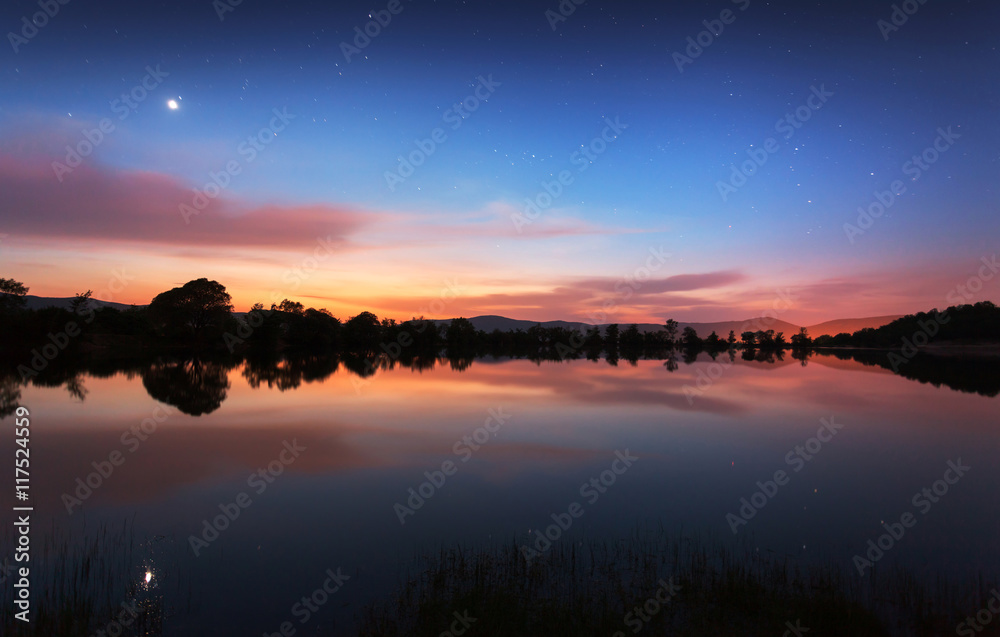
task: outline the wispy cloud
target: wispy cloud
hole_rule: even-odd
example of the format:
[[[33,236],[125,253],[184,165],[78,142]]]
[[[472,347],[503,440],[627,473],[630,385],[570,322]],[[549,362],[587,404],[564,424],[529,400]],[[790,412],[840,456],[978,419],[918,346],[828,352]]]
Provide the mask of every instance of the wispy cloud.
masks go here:
[[[210,200],[207,206],[187,224],[179,211],[182,204],[190,205],[195,192],[173,177],[155,173],[122,171],[84,163],[60,182],[56,179],[50,162],[38,159],[28,161],[9,155],[0,155],[0,189],[5,193],[0,202],[0,222],[10,233],[33,237],[148,243],[188,246],[283,247],[313,243],[317,238],[330,236],[332,241],[346,243],[349,237],[372,221],[373,213],[326,205],[302,206],[254,206],[223,196]]]

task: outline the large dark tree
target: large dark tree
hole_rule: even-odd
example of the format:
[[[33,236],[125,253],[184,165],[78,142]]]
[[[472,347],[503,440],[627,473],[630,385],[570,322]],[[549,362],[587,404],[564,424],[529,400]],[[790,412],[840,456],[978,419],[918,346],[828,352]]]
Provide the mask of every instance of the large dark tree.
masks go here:
[[[188,282],[184,286],[161,293],[154,298],[148,307],[148,316],[154,327],[161,335],[176,338],[192,338],[201,339],[221,336],[233,310],[231,299],[223,284],[203,278]]]

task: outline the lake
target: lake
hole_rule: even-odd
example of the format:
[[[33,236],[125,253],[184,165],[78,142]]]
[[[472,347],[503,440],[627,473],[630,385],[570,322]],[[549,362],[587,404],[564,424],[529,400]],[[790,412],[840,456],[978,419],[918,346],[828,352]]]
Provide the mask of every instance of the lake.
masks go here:
[[[387,364],[365,379],[334,359],[230,362],[121,362],[67,365],[44,386],[6,381],[5,400],[30,410],[32,542],[37,547],[48,534],[82,537],[105,524],[119,529],[127,520],[137,545],[135,578],[150,572],[149,588],[164,601],[164,634],[272,634],[291,621],[298,634],[349,632],[366,604],[387,599],[420,552],[457,544],[473,548],[516,539],[524,554],[542,556],[556,544],[627,537],[656,527],[739,544],[803,562],[841,565],[850,572],[897,563],[926,579],[941,573],[957,581],[1000,575],[1000,475],[996,360],[924,360],[921,364],[938,384],[905,377],[846,355],[747,361],[737,357],[629,361],[427,360],[413,368]],[[897,534],[883,556],[864,566],[870,542],[891,531]],[[13,457],[15,442],[9,432],[0,439],[0,455]],[[326,584],[327,590],[313,609],[300,601]],[[3,430],[10,432],[15,417],[6,416]],[[2,555],[13,554],[8,533]]]

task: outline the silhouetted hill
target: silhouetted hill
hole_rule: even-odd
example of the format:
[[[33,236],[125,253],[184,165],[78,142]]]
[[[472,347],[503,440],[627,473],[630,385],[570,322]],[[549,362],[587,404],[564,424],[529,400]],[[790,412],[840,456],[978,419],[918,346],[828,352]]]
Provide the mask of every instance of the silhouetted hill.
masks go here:
[[[61,298],[55,297],[41,297],[27,294],[24,298],[26,302],[26,309],[35,310],[53,307],[69,310],[74,297]],[[109,307],[120,310],[130,309],[131,305],[94,299],[91,299],[91,307],[95,308],[102,307]]]
[[[698,323],[679,323],[679,333],[686,327],[694,328],[700,338],[706,338],[713,330],[724,339],[732,329],[738,338],[742,332],[772,329],[784,333],[786,340],[799,331],[800,326],[778,319],[752,318],[747,320]],[[557,320],[540,322],[536,321],[513,319],[497,315],[485,315],[469,318],[476,330],[510,332],[520,329],[524,331],[539,323],[543,328],[588,329],[594,325],[588,323]],[[902,315],[833,320],[807,327],[811,337],[844,333],[851,334],[865,328],[877,328],[899,319]],[[42,297],[29,295],[26,298],[27,308],[35,310],[50,307],[68,309],[73,298]],[[128,309],[132,305],[92,299],[92,307],[109,307],[121,310]],[[642,323],[637,325],[642,333],[661,331],[664,324]],[[449,325],[452,319],[434,321],[439,325]],[[597,325],[603,333],[608,324]],[[631,323],[621,321],[620,325],[623,329]],[[246,312],[236,312],[236,316],[242,316]]]
[[[783,332],[786,339],[799,332],[800,326],[779,319],[759,318],[752,318],[747,320],[698,323],[679,323],[679,332],[690,326],[702,338],[706,338],[714,330],[722,339],[728,336],[729,331],[733,331],[738,338],[743,331],[752,331],[773,329],[777,332]],[[540,325],[545,328],[562,327],[568,329],[588,329],[593,326],[589,323],[561,321],[534,321],[514,319],[496,315],[484,315],[468,319],[477,330],[491,332],[495,329],[505,332],[519,330],[526,331],[534,325]],[[835,320],[807,327],[811,337],[821,336],[825,334],[834,335],[842,332],[851,333],[867,327],[876,328],[887,324],[899,318],[898,314],[889,316]],[[643,333],[663,330],[663,324],[641,323],[637,327]],[[435,321],[440,325],[450,325],[450,320]],[[603,333],[608,324],[597,325]],[[626,328],[631,323],[621,322],[619,327]]]
[[[852,334],[866,328],[871,328],[875,329],[888,324],[902,317],[902,315],[890,315],[886,316],[864,318],[842,319],[834,320],[807,327],[810,336],[814,338],[825,335],[833,336],[837,334],[844,333]]]

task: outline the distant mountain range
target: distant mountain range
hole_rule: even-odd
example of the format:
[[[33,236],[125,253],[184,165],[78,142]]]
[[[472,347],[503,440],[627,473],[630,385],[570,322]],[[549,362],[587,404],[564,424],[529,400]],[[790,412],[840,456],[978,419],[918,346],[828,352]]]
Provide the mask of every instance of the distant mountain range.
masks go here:
[[[787,340],[802,327],[779,319],[753,318],[742,321],[729,321],[705,323],[679,323],[679,332],[690,325],[702,339],[714,331],[722,338],[727,338],[729,331],[734,331],[738,339],[742,332],[772,329],[776,332],[783,332]],[[544,328],[561,327],[568,329],[588,329],[595,326],[584,322],[554,321],[533,321],[513,319],[496,315],[485,315],[469,318],[476,329],[491,332],[495,329],[503,331],[527,330],[538,323]],[[851,334],[866,327],[877,328],[903,316],[901,314],[875,317],[833,320],[807,327],[810,336],[834,335],[845,332]],[[73,297],[64,298],[42,297],[26,295],[26,306],[30,309],[41,309],[47,307],[57,307],[69,309]],[[128,309],[131,305],[93,299],[92,304],[99,307],[110,307],[121,310]],[[663,324],[641,323],[637,325],[642,333],[663,330]],[[452,319],[434,321],[439,325],[449,325]],[[595,325],[603,332],[608,324]],[[630,323],[620,323],[623,330]]]
[[[733,331],[738,339],[743,331],[773,330],[784,333],[786,341],[802,327],[779,319],[753,318],[742,321],[729,321],[702,323],[693,323],[679,322],[678,332],[683,331],[685,327],[692,327],[701,338],[705,338],[713,331],[723,339],[728,336],[729,331]],[[487,315],[468,318],[476,329],[490,332],[496,329],[503,331],[526,330],[537,324],[545,328],[562,327],[568,329],[588,329],[596,326],[587,323],[562,321],[547,321],[543,322],[512,319],[495,315]],[[866,327],[877,328],[889,323],[903,315],[889,315],[885,316],[834,320],[806,327],[810,336],[814,338],[823,335],[834,335],[845,332],[851,334]],[[639,332],[659,331],[664,329],[664,324],[638,323]],[[603,332],[608,324],[595,325]],[[442,320],[435,323],[447,325],[451,320]],[[622,323],[618,325],[623,329],[630,323]]]

